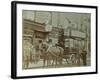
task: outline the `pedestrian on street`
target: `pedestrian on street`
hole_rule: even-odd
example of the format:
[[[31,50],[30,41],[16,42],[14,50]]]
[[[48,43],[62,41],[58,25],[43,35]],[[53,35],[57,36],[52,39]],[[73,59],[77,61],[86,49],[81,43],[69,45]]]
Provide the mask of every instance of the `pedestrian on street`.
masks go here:
[[[83,50],[81,54],[82,62],[83,60],[83,65],[86,66],[87,64],[87,51],[85,50]]]

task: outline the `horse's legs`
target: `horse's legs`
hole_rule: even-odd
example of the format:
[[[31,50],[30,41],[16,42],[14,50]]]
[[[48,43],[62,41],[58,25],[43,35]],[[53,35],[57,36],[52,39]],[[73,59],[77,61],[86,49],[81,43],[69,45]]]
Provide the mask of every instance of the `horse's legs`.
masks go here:
[[[51,58],[49,54],[47,61],[47,66],[50,66],[51,64]]]
[[[55,57],[55,63],[57,67],[57,65],[58,59],[56,58]]]
[[[61,66],[62,62],[62,57],[59,62]]]
[[[53,62],[51,63],[53,67],[54,63],[54,59],[52,55],[51,59],[52,61]]]
[[[46,64],[46,58],[44,54],[43,59],[43,65],[45,68]]]
[[[59,55],[59,63],[61,66],[62,62],[62,55]]]
[[[47,61],[47,68],[50,64],[50,56],[48,54]]]
[[[48,67],[50,62],[48,58],[47,61],[47,67]]]

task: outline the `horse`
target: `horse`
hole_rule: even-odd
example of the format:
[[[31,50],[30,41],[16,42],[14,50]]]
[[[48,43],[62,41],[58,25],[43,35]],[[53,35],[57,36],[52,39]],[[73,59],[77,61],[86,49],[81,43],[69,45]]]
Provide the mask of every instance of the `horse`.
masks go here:
[[[46,46],[43,50],[43,66],[47,66],[45,65],[50,66],[50,65],[54,66],[55,65],[56,66],[58,64],[62,64],[63,55],[64,49],[63,48],[58,46],[54,46],[47,48],[49,46],[45,45]],[[46,65],[46,63],[47,63],[47,64]]]

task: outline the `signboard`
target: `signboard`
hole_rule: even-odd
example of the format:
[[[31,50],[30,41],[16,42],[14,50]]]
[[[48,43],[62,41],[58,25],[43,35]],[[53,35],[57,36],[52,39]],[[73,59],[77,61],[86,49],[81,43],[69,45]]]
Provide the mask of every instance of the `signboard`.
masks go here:
[[[85,33],[79,31],[73,30],[71,32],[71,36],[82,38],[83,38],[87,37],[85,35]]]

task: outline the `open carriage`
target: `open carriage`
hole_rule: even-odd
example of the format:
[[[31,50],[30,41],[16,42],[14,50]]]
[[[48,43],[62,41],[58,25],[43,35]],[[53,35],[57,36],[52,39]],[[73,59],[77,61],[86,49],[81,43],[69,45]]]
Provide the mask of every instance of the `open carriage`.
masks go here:
[[[76,64],[80,65],[81,63],[81,53],[82,49],[86,46],[86,37],[85,33],[80,31],[69,28],[68,30],[67,28],[67,31],[65,35],[65,44],[64,55],[64,59],[66,59],[66,62],[72,64]]]

